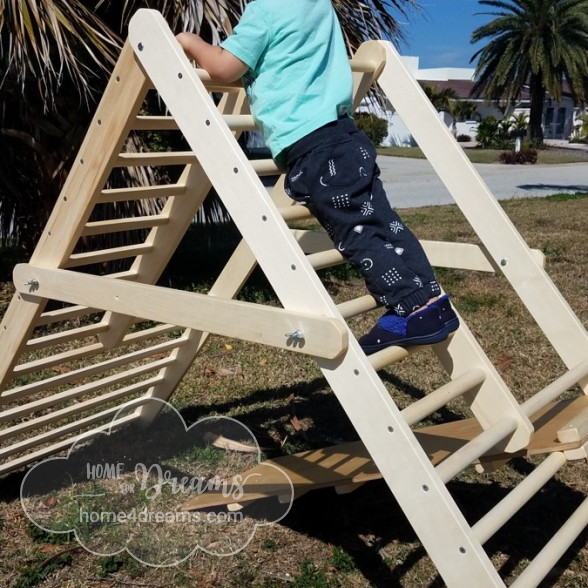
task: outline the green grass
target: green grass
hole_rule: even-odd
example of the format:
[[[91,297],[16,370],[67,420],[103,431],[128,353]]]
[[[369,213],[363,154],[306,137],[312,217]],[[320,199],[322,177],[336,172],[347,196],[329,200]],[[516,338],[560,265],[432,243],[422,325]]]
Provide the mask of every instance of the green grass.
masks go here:
[[[539,150],[537,164],[550,165],[588,162],[588,151],[546,148]],[[464,152],[473,163],[486,163],[490,164],[499,163],[499,157],[503,150],[470,148],[464,148]],[[381,147],[377,149],[378,155],[421,159],[425,159],[425,155],[419,147]]]
[[[235,556],[221,558],[198,551],[176,566],[157,568],[142,565],[127,554],[95,556],[82,548],[67,534],[49,533],[30,524],[19,503],[19,480],[15,476],[0,487],[0,574],[7,586],[49,588],[59,585],[132,586],[222,586],[228,588],[356,588],[440,586],[436,571],[384,483],[372,482],[345,496],[326,488],[297,498],[288,516],[278,524],[259,527],[247,548]],[[230,415],[247,425],[271,457],[356,439],[355,431],[315,365],[304,356],[240,341],[213,337],[201,351],[171,399],[189,426],[203,416]],[[502,275],[437,267],[437,275],[472,332],[518,401],[522,402],[560,376],[565,368]],[[529,246],[545,253],[547,272],[582,323],[587,326],[585,283],[585,194],[559,194],[546,198],[517,199],[500,203]],[[544,545],[544,539],[586,493],[586,464],[576,461],[563,468],[508,526],[488,543],[489,554],[504,580],[511,583],[521,566]],[[186,444],[176,454],[172,427],[164,423],[140,444],[135,435],[119,433],[109,452],[102,443],[103,455],[117,457],[121,446],[129,456],[134,451],[133,440],[142,451],[151,448],[168,464],[190,477],[246,470],[252,458],[227,455],[226,463],[214,447]],[[540,461],[516,459],[494,472],[467,471],[447,486],[468,520],[477,520]],[[381,379],[400,409],[447,381],[444,370],[430,350],[425,350],[381,372]],[[180,276],[170,272],[166,284],[204,290],[230,253],[228,226],[224,228],[223,238],[213,256],[201,242],[202,230],[191,231],[174,262]],[[479,242],[456,205],[403,210],[400,215],[421,239]],[[584,534],[555,568],[545,584],[557,588],[588,587]],[[341,301],[365,293],[362,278],[343,265],[322,274],[332,295]],[[455,401],[425,424],[442,422],[464,412],[462,405]],[[361,334],[372,326],[377,313],[349,320],[355,333]],[[121,508],[141,507],[147,500],[138,493],[120,494]],[[250,280],[249,298],[267,298],[265,282]],[[166,536],[152,537],[185,548],[182,534],[168,531]],[[48,528],[72,528],[73,508]],[[176,502],[166,489],[154,504],[163,510]],[[85,529],[108,540],[117,528]],[[5,284],[3,308],[7,306],[13,287]],[[57,519],[57,510],[44,510],[47,519]],[[296,430],[291,420],[295,416],[304,429]],[[87,502],[88,507],[98,510],[101,503]],[[67,506],[68,495],[62,495],[62,506]]]

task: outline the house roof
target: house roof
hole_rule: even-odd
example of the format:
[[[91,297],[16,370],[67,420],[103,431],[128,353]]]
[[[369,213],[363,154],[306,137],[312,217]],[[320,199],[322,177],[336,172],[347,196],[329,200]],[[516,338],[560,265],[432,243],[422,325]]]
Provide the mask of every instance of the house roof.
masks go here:
[[[471,98],[471,91],[474,85],[474,82],[470,80],[463,80],[420,80],[422,83],[435,86],[442,89],[448,88],[453,90],[459,99],[466,100],[483,100],[483,97],[476,99]],[[562,96],[565,97],[571,98],[572,94],[570,90],[570,86],[568,82],[564,80],[562,90]],[[530,99],[530,92],[526,86],[519,97],[519,102],[528,102]],[[547,98],[549,98],[549,94],[547,94]]]

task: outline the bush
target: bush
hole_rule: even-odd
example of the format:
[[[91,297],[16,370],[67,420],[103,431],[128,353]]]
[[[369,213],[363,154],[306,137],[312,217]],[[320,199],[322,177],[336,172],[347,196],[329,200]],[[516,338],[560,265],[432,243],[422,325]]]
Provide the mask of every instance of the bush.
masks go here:
[[[368,113],[358,113],[355,117],[355,121],[359,129],[365,133],[375,147],[379,146],[388,133],[388,124],[386,120]]]
[[[500,154],[499,159],[501,163],[510,164],[535,164],[537,160],[537,150],[532,148],[524,147],[519,152],[513,151],[505,151]]]

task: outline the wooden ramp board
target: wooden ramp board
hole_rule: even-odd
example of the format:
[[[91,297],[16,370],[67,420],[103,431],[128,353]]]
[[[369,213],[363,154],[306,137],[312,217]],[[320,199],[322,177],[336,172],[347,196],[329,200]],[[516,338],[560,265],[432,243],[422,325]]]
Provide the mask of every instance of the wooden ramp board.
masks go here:
[[[225,506],[231,510],[256,500],[275,496],[290,500],[291,487],[284,484],[283,472],[288,476],[294,488],[294,497],[298,497],[311,490],[329,487],[334,487],[345,492],[365,483],[382,477],[362,442],[358,441],[304,452],[269,460],[240,474],[248,482],[243,485],[244,495],[238,504],[216,492],[207,492],[183,504],[183,511]],[[570,423],[576,423],[579,414],[585,414],[588,409],[588,397],[583,397],[551,403],[530,418],[536,430],[530,443],[525,449],[512,454],[490,452],[479,459],[483,463],[510,459],[516,457],[574,450],[588,442],[588,432],[581,438],[563,443],[558,440],[561,430],[566,430]],[[480,434],[482,430],[476,419],[466,419],[423,428],[415,430],[415,436],[435,466]],[[581,422],[574,430],[587,430]],[[273,465],[277,468],[268,468],[263,464]]]

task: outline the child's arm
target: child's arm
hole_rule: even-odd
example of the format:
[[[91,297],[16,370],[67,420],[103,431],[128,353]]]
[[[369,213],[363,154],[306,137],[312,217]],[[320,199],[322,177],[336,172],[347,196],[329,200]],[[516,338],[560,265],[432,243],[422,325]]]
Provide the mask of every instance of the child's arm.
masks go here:
[[[180,33],[176,37],[187,56],[195,61],[199,67],[207,71],[212,78],[220,82],[229,83],[236,81],[244,75],[249,68],[245,63],[229,52],[218,46],[211,45],[205,41],[198,35],[191,33]]]

